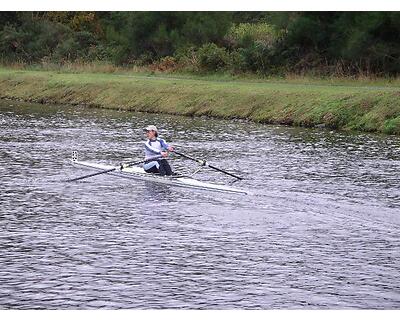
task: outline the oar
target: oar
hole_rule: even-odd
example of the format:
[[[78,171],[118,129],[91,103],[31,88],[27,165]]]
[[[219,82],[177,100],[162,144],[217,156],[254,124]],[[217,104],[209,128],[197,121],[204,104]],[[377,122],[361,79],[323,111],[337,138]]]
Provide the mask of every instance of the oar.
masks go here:
[[[87,178],[102,174],[103,174],[114,171],[120,169],[126,168],[132,166],[151,160],[159,159],[162,156],[159,156],[151,158],[148,159],[135,162],[130,162],[123,164],[120,165],[120,166],[109,169],[103,171],[97,172],[83,176],[71,179],[66,180],[66,182],[71,182]]]
[[[243,180],[243,178],[233,174],[221,169],[216,167],[209,164],[204,160],[197,159],[192,157],[185,154],[183,154],[174,150],[173,152],[185,158],[195,161],[199,163],[203,166],[206,166],[210,168],[223,173],[231,176],[237,179],[242,180]]]

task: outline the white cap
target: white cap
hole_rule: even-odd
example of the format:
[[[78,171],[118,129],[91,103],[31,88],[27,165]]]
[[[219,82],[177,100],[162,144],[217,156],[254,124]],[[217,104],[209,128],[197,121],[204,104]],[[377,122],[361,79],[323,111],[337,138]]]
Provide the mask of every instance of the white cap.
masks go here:
[[[145,129],[147,131],[153,131],[158,132],[158,130],[156,126],[152,125],[148,125]]]

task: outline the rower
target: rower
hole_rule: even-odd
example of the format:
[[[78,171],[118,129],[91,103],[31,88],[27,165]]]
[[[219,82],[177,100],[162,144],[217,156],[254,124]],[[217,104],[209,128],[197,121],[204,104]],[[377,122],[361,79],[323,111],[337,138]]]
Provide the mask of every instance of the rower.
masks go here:
[[[148,125],[144,130],[146,136],[148,140],[145,143],[145,159],[146,161],[143,167],[146,173],[158,173],[163,176],[166,175],[173,175],[172,170],[167,160],[165,159],[168,155],[168,151],[172,151],[175,149],[169,145],[162,139],[158,137],[158,131],[157,127],[153,125]],[[159,155],[160,159],[155,160],[153,159]],[[152,158],[152,160],[146,160]]]

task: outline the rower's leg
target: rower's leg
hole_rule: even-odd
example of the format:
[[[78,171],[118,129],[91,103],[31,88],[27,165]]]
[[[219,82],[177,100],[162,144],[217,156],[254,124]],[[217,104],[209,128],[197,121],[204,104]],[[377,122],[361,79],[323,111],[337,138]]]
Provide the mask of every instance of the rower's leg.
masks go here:
[[[168,175],[168,176],[172,175],[172,170],[167,160],[165,159],[160,159],[162,160],[158,160],[158,161],[160,165],[159,169],[160,173],[160,175],[165,176],[163,175]]]
[[[159,172],[161,176],[165,176],[166,175],[166,171],[164,163],[165,161],[163,158],[162,160],[158,160],[159,166]]]
[[[143,167],[145,171],[145,172],[150,173],[159,173],[159,163],[157,161],[153,161],[149,163],[146,163]]]
[[[167,160],[163,160],[165,161],[164,163],[164,167],[166,171],[166,175],[170,176],[171,175],[173,174],[172,169],[168,161]]]
[[[155,166],[151,167],[152,168],[146,170],[145,168],[145,171],[147,173],[159,173],[159,168],[158,170],[156,166]]]

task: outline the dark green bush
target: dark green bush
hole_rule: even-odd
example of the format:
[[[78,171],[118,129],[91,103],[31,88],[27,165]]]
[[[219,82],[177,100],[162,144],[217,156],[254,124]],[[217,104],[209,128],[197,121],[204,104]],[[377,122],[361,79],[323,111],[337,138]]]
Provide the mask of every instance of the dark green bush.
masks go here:
[[[198,53],[198,58],[200,69],[207,71],[219,71],[223,69],[228,65],[229,61],[229,55],[225,48],[219,48],[216,44],[212,43],[208,43],[199,48]]]
[[[400,72],[400,12],[218,12],[0,12],[0,57],[3,61],[29,63],[52,62],[105,60],[120,65],[150,65],[166,56],[175,57],[177,70],[217,72],[223,70],[269,74],[281,71],[312,75],[363,76],[398,76]]]
[[[18,61],[18,60],[26,58],[28,54],[24,51],[24,46],[29,36],[26,32],[15,27],[10,25],[6,25],[0,32],[0,53],[3,60]]]
[[[274,64],[275,51],[273,46],[262,42],[257,41],[251,45],[245,48],[240,48],[238,51],[242,57],[243,69],[257,73],[264,74],[264,75],[270,73],[273,68]]]

